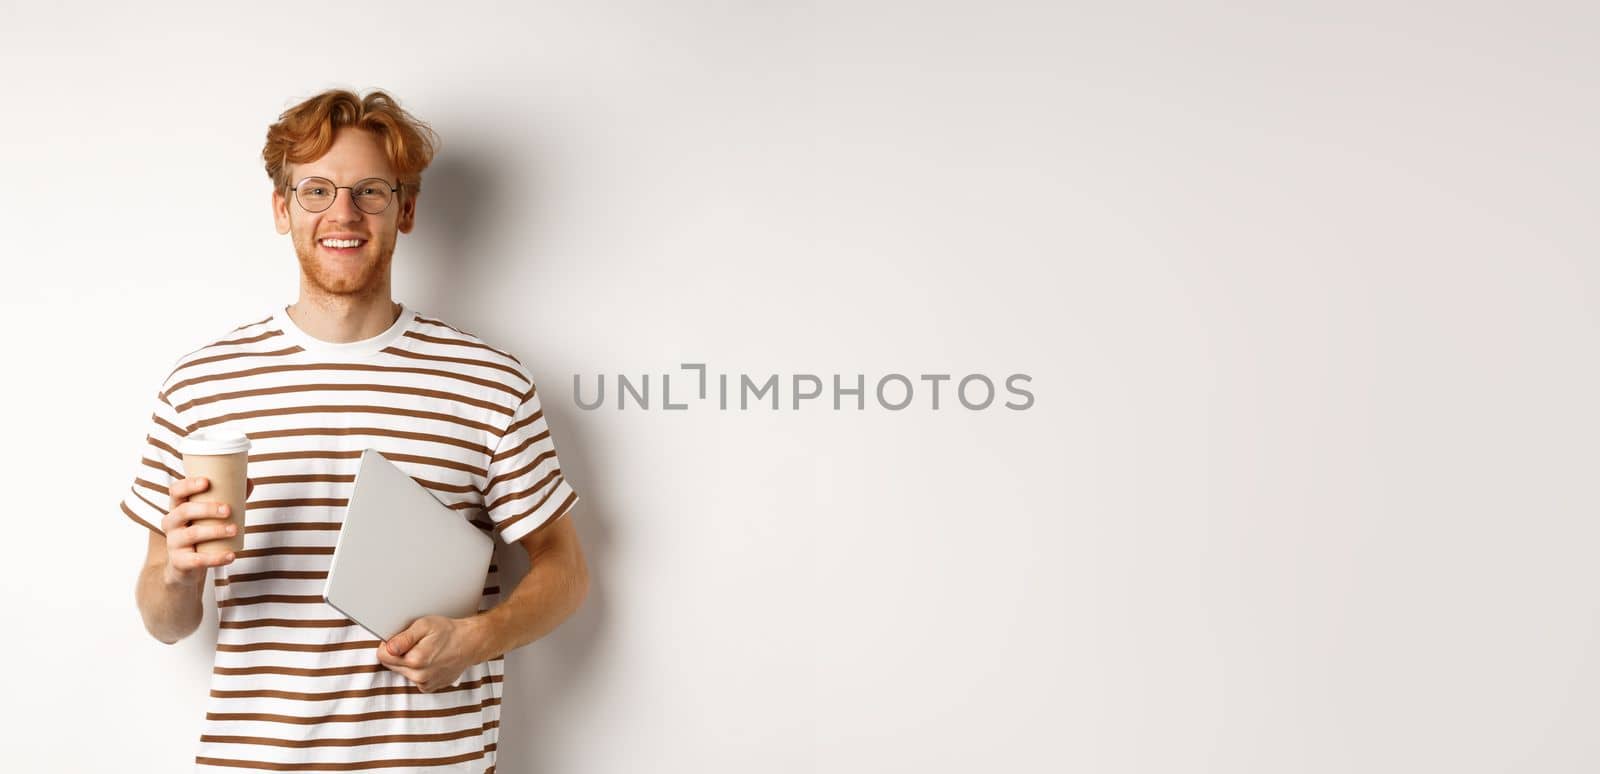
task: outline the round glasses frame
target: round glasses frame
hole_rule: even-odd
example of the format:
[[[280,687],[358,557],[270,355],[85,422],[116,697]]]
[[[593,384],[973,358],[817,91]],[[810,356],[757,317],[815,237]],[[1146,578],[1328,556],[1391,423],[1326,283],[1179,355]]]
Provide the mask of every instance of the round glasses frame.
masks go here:
[[[326,178],[313,176],[302,179],[290,189],[299,205],[307,212],[321,212],[330,208],[337,199],[339,189],[350,190],[352,199],[358,209],[368,214],[376,215],[385,212],[394,200],[393,194],[402,190],[404,183],[391,184],[382,178],[374,177],[363,179],[350,186],[338,186]],[[326,204],[315,208],[308,206],[301,195],[301,188],[311,181],[322,181],[326,183],[325,187],[333,191]],[[360,197],[356,195],[356,189],[374,187],[374,183],[380,184],[388,194],[382,207],[376,210],[371,210],[363,206]]]

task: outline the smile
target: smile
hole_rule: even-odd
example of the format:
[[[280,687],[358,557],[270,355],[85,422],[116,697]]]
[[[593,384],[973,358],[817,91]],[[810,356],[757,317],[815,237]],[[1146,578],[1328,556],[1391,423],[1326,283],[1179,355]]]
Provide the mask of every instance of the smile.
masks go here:
[[[366,240],[358,239],[333,239],[324,239],[319,242],[322,246],[330,248],[354,248],[365,244]]]

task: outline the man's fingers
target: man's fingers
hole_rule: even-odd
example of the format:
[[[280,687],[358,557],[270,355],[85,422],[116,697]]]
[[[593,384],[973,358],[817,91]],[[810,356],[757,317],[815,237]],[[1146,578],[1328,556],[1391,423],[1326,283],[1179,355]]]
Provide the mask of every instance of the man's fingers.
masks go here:
[[[175,568],[184,571],[191,571],[207,567],[207,555],[200,554],[192,550],[174,555],[171,561]]]
[[[171,537],[176,533],[182,535],[182,531],[192,520],[225,519],[229,515],[223,512],[222,504],[205,502],[185,502],[178,505],[163,518],[163,532]],[[227,536],[223,534],[213,535],[207,534],[188,541],[207,540]],[[209,527],[218,525],[203,525]],[[201,528],[197,524],[196,529]]]
[[[233,536],[237,531],[232,524],[204,524],[185,528],[192,539],[188,542],[192,544],[207,541],[221,539]]]
[[[169,552],[192,550],[194,545],[202,542],[227,538],[237,534],[237,530],[233,524],[201,524],[178,528],[168,533],[168,544]]]
[[[406,665],[402,658],[389,652],[383,644],[378,645],[378,657],[380,662],[388,666],[398,668]]]
[[[201,476],[176,480],[169,488],[169,510],[163,521],[164,531],[170,531],[172,527],[182,526],[183,522],[195,518],[215,517],[216,504],[202,503],[190,503],[188,498],[195,494],[208,488],[209,482]]]
[[[423,693],[430,693],[459,685],[462,680],[459,675],[453,683],[445,685],[441,682],[435,685],[428,684],[431,676],[425,669],[401,663],[393,657],[386,654],[380,644],[378,658],[383,665],[390,670],[399,674],[418,687]]]
[[[175,503],[179,502],[193,494],[205,490],[209,485],[208,479],[198,476],[180,479],[173,482],[169,487],[169,496]]]
[[[420,670],[400,664],[390,658],[380,655],[380,660],[385,667],[405,677],[410,681],[420,685],[424,680],[424,676]]]
[[[180,505],[178,510],[189,519],[213,519],[226,518],[228,514],[224,513],[225,503],[203,502],[188,501]]]
[[[378,659],[380,663],[390,670],[400,674],[419,687],[426,681],[426,676],[420,666],[409,663],[409,659],[403,659],[390,654],[384,645],[380,644],[378,648]]]
[[[411,650],[402,658],[402,662],[407,666],[415,668],[419,668],[427,666],[431,659],[429,654],[424,647],[419,646]]]
[[[203,566],[213,567],[225,565],[232,562],[237,556],[232,552],[212,553],[205,553],[194,551],[195,555]]]

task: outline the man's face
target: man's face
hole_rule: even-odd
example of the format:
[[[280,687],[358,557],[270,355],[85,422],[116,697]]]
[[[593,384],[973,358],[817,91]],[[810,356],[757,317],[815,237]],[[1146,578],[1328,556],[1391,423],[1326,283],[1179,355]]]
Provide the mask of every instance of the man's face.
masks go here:
[[[386,210],[379,214],[369,214],[356,207],[350,189],[339,189],[332,205],[319,212],[307,212],[289,190],[273,192],[274,217],[278,234],[291,234],[305,282],[328,295],[361,297],[381,293],[386,289],[397,233],[410,233],[414,222],[415,192],[407,188],[395,193]],[[290,165],[290,186],[312,175],[330,180],[337,186],[350,186],[367,178],[378,177],[392,184],[399,182],[375,136],[364,130],[343,129],[337,132],[333,144],[322,157],[311,162]],[[361,240],[358,246],[347,248],[329,247],[322,242],[332,237]]]

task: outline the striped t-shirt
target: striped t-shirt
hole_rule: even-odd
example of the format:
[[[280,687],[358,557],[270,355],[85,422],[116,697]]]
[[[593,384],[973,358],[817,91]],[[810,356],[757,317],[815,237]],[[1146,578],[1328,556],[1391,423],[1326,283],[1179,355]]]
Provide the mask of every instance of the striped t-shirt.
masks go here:
[[[145,448],[121,510],[132,520],[158,532],[169,502],[168,485],[184,474],[177,442],[191,431],[223,426],[249,435],[248,475],[254,487],[247,501],[244,548],[232,564],[213,570],[219,627],[209,698],[196,761],[197,771],[317,771],[426,769],[480,773],[494,770],[504,670],[503,656],[470,667],[456,686],[427,694],[376,659],[378,640],[322,601],[322,590],[362,450],[373,447],[463,517],[509,544],[569,513],[579,498],[563,477],[530,373],[516,358],[470,334],[405,308],[390,328],[373,338],[349,343],[322,342],[298,328],[282,307],[178,359],[156,396]],[[497,566],[490,567],[479,609],[490,609],[501,597]]]

